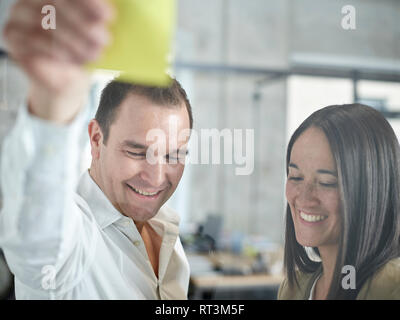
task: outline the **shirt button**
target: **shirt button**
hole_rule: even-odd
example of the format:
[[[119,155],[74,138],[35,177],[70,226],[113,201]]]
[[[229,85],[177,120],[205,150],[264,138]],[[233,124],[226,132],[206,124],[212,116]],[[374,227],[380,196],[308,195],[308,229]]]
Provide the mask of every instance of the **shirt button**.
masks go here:
[[[133,243],[135,246],[139,246],[140,245],[140,241],[135,241]]]
[[[129,227],[129,221],[123,221],[123,226],[127,227],[128,225]]]

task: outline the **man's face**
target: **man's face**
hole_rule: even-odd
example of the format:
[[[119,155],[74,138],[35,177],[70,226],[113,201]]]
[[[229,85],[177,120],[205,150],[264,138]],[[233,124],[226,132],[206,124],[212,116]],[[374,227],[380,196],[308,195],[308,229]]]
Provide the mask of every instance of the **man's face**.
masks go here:
[[[146,98],[137,95],[129,94],[117,110],[117,115],[110,128],[108,139],[105,146],[102,139],[97,146],[92,143],[92,151],[95,180],[111,202],[123,214],[130,217],[136,222],[143,222],[153,217],[174,192],[182,176],[184,169],[183,160],[186,154],[186,150],[188,139],[187,135],[181,142],[176,138],[182,130],[189,130],[189,117],[185,105],[170,107],[162,106],[155,104]],[[165,139],[150,140],[146,139],[149,132],[164,133]],[[149,151],[153,156],[150,160],[146,155]]]

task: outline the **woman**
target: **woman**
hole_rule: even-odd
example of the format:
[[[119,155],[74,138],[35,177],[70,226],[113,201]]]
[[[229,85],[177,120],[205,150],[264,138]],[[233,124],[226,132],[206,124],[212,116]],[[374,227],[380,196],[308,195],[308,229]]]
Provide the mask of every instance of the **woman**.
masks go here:
[[[400,299],[400,150],[398,141],[392,128],[383,116],[373,108],[358,104],[338,106],[330,106],[317,111],[304,121],[291,137],[287,152],[287,174],[286,195],[288,203],[286,220],[285,261],[286,278],[279,289],[278,299]],[[310,252],[318,255],[318,259],[311,259]]]

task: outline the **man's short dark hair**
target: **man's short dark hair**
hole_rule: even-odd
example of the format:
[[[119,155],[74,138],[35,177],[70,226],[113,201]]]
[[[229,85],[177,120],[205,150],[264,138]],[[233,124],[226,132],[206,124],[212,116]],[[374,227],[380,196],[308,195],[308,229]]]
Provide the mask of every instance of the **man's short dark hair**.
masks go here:
[[[185,91],[176,79],[171,79],[171,84],[167,87],[148,86],[123,82],[116,80],[109,82],[103,90],[101,96],[99,106],[95,116],[95,118],[99,124],[103,134],[103,143],[106,144],[108,139],[110,127],[116,117],[118,108],[126,97],[130,94],[135,94],[147,98],[153,103],[170,107],[178,106],[184,103],[188,113],[191,130],[193,126],[193,120],[191,106],[189,100]]]

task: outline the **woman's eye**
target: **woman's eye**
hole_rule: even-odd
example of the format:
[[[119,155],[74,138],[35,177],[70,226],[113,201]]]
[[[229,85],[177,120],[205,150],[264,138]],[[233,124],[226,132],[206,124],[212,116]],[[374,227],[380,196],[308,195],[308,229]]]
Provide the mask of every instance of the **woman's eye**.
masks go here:
[[[301,181],[302,179],[302,177],[294,177],[292,176],[288,178],[289,180],[296,181]]]
[[[337,187],[337,182],[330,183],[326,183],[320,182],[320,185],[326,187],[330,187],[332,188]]]

